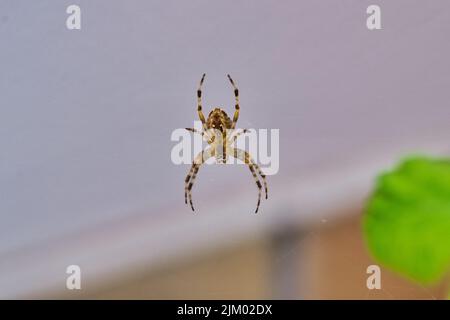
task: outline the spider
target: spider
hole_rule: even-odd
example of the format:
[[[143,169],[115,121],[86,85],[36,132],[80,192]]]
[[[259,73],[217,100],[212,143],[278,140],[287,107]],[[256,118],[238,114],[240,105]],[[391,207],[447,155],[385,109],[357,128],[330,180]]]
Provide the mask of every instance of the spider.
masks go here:
[[[185,179],[185,203],[188,204],[188,198],[192,210],[194,211],[192,200],[192,188],[200,166],[210,158],[215,157],[217,163],[222,164],[226,163],[228,154],[244,162],[249,168],[258,188],[258,199],[255,213],[257,213],[260,205],[262,189],[262,185],[257,174],[261,177],[264,185],[265,197],[267,199],[267,189],[266,177],[260,168],[252,158],[248,152],[234,147],[234,143],[239,136],[248,132],[250,130],[244,129],[236,133],[235,127],[239,116],[240,107],[239,102],[239,91],[229,74],[227,76],[234,90],[235,100],[235,111],[232,121],[225,111],[220,108],[215,108],[211,111],[206,120],[202,110],[202,86],[205,78],[205,74],[202,75],[197,92],[197,100],[198,98],[197,109],[199,118],[202,124],[202,131],[192,128],[186,128],[186,130],[199,134],[208,142],[209,146],[198,154],[195,158],[188,174]]]

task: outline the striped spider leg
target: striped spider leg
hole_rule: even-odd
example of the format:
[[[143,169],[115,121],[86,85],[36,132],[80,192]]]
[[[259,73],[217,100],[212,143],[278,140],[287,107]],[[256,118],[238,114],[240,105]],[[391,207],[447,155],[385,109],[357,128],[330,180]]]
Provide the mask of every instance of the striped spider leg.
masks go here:
[[[185,203],[187,204],[189,198],[189,203],[191,207],[192,211],[195,211],[193,206],[191,189],[192,189],[194,183],[196,178],[196,176],[201,165],[214,155],[215,150],[214,149],[210,147],[202,151],[196,156],[189,172],[185,179]]]
[[[239,91],[233,80],[229,74],[227,76],[232,85],[234,89],[235,101],[235,111],[232,122],[231,129],[235,129],[236,123],[238,121],[240,108],[239,101]]]
[[[268,197],[268,189],[265,175],[259,166],[253,159],[248,152],[238,148],[230,147],[230,152],[228,153],[235,158],[240,160],[248,166],[251,172],[256,184],[258,188],[258,197],[257,206],[255,212],[257,214],[261,200],[262,186],[257,174],[260,176],[263,182],[265,195],[265,199],[269,198]]]
[[[202,123],[203,130],[206,131],[207,129],[206,124],[206,120],[204,115],[202,111],[202,87],[205,77],[206,74],[203,74],[198,87],[197,92],[197,109],[199,117]]]

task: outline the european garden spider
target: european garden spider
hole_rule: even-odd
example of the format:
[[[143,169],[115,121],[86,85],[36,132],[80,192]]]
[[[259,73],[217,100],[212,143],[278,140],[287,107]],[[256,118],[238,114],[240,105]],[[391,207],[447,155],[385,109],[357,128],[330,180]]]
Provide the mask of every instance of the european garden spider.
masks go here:
[[[185,204],[189,200],[189,204],[194,212],[191,190],[200,166],[210,158],[215,156],[217,163],[226,163],[227,155],[231,155],[247,164],[255,180],[258,190],[258,199],[255,213],[257,213],[260,205],[262,185],[257,175],[257,173],[261,176],[264,186],[266,200],[267,198],[267,185],[265,176],[258,165],[257,165],[248,152],[234,147],[237,137],[248,132],[247,128],[238,132],[234,131],[239,115],[239,91],[231,77],[227,75],[234,89],[235,101],[235,112],[232,121],[225,111],[219,108],[215,108],[211,111],[206,120],[202,110],[202,105],[201,100],[202,92],[201,88],[206,74],[203,74],[197,92],[198,101],[197,108],[199,117],[202,123],[202,132],[192,128],[186,128],[186,130],[197,133],[206,138],[210,146],[197,155],[185,180]]]

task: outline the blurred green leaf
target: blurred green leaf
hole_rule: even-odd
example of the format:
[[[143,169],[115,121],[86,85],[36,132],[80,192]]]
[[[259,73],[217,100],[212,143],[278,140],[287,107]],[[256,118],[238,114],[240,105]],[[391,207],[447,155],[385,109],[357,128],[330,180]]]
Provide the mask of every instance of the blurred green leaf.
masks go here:
[[[393,171],[383,174],[378,177],[376,188],[367,205],[363,221],[363,228],[369,249],[376,259],[387,267],[421,283],[428,284],[439,281],[450,269],[450,160],[446,159],[439,160],[417,157],[408,159],[402,163]]]

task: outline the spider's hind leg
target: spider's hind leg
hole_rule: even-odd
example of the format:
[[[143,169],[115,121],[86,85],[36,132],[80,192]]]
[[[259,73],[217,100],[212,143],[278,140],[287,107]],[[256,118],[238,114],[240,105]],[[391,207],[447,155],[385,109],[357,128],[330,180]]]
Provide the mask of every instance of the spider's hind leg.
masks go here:
[[[266,176],[262,171],[258,164],[256,164],[250,157],[250,160],[253,166],[254,166],[258,173],[261,177],[263,181],[265,194],[265,199],[268,199],[268,189],[267,185]]]
[[[233,148],[233,150],[232,155],[236,158],[242,161],[246,164],[247,164],[250,170],[258,188],[258,200],[256,209],[255,213],[257,213],[259,208],[261,197],[262,190],[262,186],[260,181],[256,173],[257,171],[261,177],[263,181],[265,192],[266,198],[267,200],[267,190],[268,190],[266,181],[265,176],[259,166],[254,162],[249,153],[243,150],[237,148]]]
[[[194,182],[200,165],[194,163],[192,166],[190,171],[188,175],[185,180],[185,202],[187,205],[187,200],[189,197],[189,203],[191,207],[192,211],[195,211],[193,206],[191,188],[192,190],[193,184]]]
[[[189,172],[185,179],[185,203],[187,204],[189,198],[189,203],[193,212],[194,210],[192,199],[192,195],[191,191],[197,175],[199,169],[201,165],[205,162],[211,157],[213,156],[213,151],[212,147],[202,151],[196,156]]]

